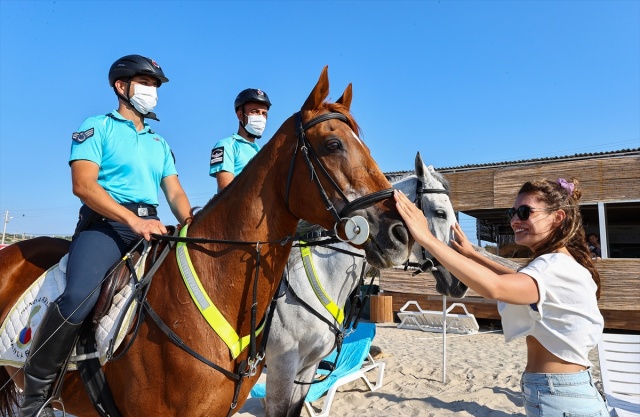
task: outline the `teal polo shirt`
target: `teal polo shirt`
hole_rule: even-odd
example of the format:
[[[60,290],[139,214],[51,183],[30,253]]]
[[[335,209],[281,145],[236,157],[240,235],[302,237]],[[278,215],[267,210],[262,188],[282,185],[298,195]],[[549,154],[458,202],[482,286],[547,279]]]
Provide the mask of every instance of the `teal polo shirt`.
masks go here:
[[[177,173],[172,152],[163,137],[154,132],[146,122],[142,131],[137,131],[133,122],[122,117],[116,110],[106,115],[90,117],[83,122],[77,132],[73,133],[69,163],[78,160],[87,160],[95,163],[99,166],[98,182],[117,203],[143,203],[158,206],[158,188],[163,178]]]
[[[234,176],[238,176],[251,159],[258,153],[260,147],[257,143],[248,141],[236,133],[231,136],[223,139],[216,143],[211,153],[209,175],[215,177],[218,172],[223,171],[229,172],[234,174]]]

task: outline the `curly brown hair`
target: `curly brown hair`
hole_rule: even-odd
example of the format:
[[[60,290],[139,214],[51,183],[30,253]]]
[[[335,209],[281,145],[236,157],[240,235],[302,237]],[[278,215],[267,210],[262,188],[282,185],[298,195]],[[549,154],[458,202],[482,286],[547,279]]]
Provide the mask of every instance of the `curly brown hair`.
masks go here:
[[[526,182],[520,189],[518,194],[526,193],[533,194],[537,200],[543,202],[550,210],[557,210],[561,209],[567,214],[561,225],[555,229],[537,246],[532,255],[532,259],[544,254],[555,252],[564,246],[578,263],[590,271],[593,279],[597,286],[596,297],[600,298],[600,277],[593,261],[585,239],[585,233],[582,223],[582,218],[578,202],[582,194],[579,187],[579,181],[572,177],[569,181],[560,180],[555,181],[546,179]]]

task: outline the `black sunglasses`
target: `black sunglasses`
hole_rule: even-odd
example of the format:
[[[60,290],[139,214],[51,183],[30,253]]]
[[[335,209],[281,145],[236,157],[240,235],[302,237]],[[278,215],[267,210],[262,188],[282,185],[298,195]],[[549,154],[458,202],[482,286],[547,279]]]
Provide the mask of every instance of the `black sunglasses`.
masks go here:
[[[527,205],[522,205],[517,208],[513,207],[507,210],[506,213],[508,219],[510,222],[514,215],[518,214],[517,215],[520,220],[527,220],[532,212],[539,211],[552,211],[552,210],[540,208],[533,208]]]

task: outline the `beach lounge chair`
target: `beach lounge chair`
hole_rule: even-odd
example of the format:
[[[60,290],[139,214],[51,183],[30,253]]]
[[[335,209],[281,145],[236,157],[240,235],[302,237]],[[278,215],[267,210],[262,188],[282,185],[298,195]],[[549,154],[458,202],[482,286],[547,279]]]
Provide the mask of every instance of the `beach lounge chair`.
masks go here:
[[[432,332],[443,332],[445,322],[444,316],[442,311],[423,310],[416,301],[409,301],[398,311],[398,316],[401,321],[396,327],[403,329],[417,329]],[[447,333],[466,334],[473,334],[478,332],[479,327],[474,315],[469,313],[463,303],[453,303],[447,309],[446,321]],[[464,312],[460,314],[454,313],[449,313],[456,307],[461,307]]]
[[[328,374],[324,379],[311,385],[305,401],[305,407],[311,417],[329,417],[332,403],[338,388],[358,379],[362,379],[370,391],[374,391],[382,386],[385,366],[384,362],[376,362],[369,353],[372,341],[375,335],[376,328],[374,323],[360,322],[356,330],[345,338],[333,372],[319,370],[318,372]],[[264,398],[266,394],[266,384],[256,384],[251,392],[252,398]],[[321,399],[326,392],[326,396],[320,412],[316,413],[311,403]],[[324,359],[332,364],[336,359],[337,353],[335,350]],[[377,376],[374,383],[369,379],[367,374],[377,368]]]
[[[625,417],[640,416],[640,334],[604,333],[602,339],[598,345],[599,362],[603,387],[608,406],[612,416]]]

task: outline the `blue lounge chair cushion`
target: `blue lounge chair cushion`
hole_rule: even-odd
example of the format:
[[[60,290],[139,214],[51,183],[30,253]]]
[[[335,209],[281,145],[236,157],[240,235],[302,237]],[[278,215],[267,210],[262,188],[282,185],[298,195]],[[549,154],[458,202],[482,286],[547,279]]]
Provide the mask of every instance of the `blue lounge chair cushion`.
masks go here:
[[[307,403],[315,401],[325,394],[338,379],[351,373],[359,371],[368,355],[372,341],[375,336],[376,331],[376,327],[374,323],[360,322],[357,328],[344,339],[343,345],[334,370],[330,375],[321,381],[312,384],[306,398]],[[251,391],[252,398],[264,398],[266,395],[266,384],[262,383],[255,385]],[[332,363],[336,360],[337,351],[334,349],[324,360]]]

